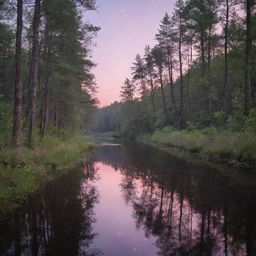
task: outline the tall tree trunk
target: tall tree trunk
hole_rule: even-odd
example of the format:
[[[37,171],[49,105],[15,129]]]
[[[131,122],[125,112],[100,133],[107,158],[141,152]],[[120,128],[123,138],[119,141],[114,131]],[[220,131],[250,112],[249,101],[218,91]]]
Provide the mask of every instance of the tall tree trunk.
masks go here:
[[[13,142],[16,147],[20,147],[21,145],[22,127],[22,87],[23,87],[22,83],[21,64],[22,44],[22,40],[23,18],[23,0],[17,0],[17,21],[16,40],[16,44],[15,63],[16,67],[15,82],[15,100],[14,104],[13,123]]]
[[[189,47],[188,64],[187,84],[187,112],[189,111],[190,105],[190,75],[191,71],[190,73],[192,67],[193,57],[193,40],[191,39]]]
[[[150,91],[151,103],[153,112],[155,112],[155,107],[154,92],[154,85],[152,75],[150,72]]]
[[[29,133],[28,138],[30,147],[33,148],[33,135],[35,127],[36,117],[36,98],[38,82],[38,65],[39,55],[39,34],[40,18],[41,0],[35,0],[34,14],[33,21],[33,36],[32,51],[30,67],[30,75],[31,79],[30,90],[30,106],[29,127]]]
[[[169,84],[170,84],[171,94],[172,107],[176,112],[176,103],[174,94],[173,85],[173,63],[172,56],[171,56],[169,47],[167,47],[167,62],[168,62],[167,64],[168,68]]]
[[[245,76],[244,95],[244,115],[248,115],[251,107],[251,80],[250,82],[251,76],[251,48],[252,44],[251,31],[251,20],[252,4],[252,0],[247,0],[246,3],[246,39],[245,58]]]
[[[231,0],[226,0],[226,12],[225,27],[224,31],[225,35],[224,52],[225,63],[224,64],[224,101],[223,110],[226,111],[227,111],[227,107],[228,89],[228,36],[229,18],[229,1]]]
[[[205,77],[205,52],[204,37],[203,32],[201,32],[200,40],[201,54],[201,67],[202,77]]]
[[[49,29],[49,19],[50,18],[46,17],[45,40],[45,44],[44,55],[45,56],[44,61],[46,64],[46,78],[44,86],[44,93],[42,101],[42,110],[41,127],[40,131],[41,137],[44,137],[46,133],[48,123],[49,115],[49,102],[50,90],[49,90],[51,75],[51,69],[50,65],[51,61],[51,46],[50,39],[52,34]]]
[[[212,47],[212,24],[209,29],[208,44],[208,57],[207,55],[208,59],[208,72],[212,71],[211,70],[211,63],[212,53],[211,55]]]
[[[183,78],[183,74],[182,57],[182,48],[181,50],[182,44],[182,39],[181,22],[181,17],[179,20],[179,63],[180,81],[180,128],[185,128],[185,124],[184,107],[184,91]]]
[[[205,74],[206,69],[206,65],[205,50],[205,38],[204,33],[205,32],[201,31],[200,46],[201,44],[201,67],[202,77],[205,84],[206,82],[205,88],[206,86],[205,90],[206,106],[206,111],[208,118],[210,114],[209,91],[209,87],[206,80],[206,72]],[[209,123],[208,124],[209,126]]]
[[[44,91],[45,89],[44,98],[43,109],[41,130],[40,132],[42,137],[44,137],[46,133],[48,123],[49,115],[49,92],[50,76],[50,72],[49,69],[47,75],[45,85]]]
[[[167,124],[169,119],[168,118],[166,103],[166,101],[164,91],[163,84],[162,71],[160,68],[159,70],[160,84],[161,88],[162,102],[165,115],[166,120]]]
[[[187,79],[186,94],[186,106],[185,110],[187,114],[188,113],[190,102],[190,58],[188,55],[188,62],[187,60],[188,66]]]
[[[209,120],[211,109],[211,101],[210,92],[212,84],[211,73],[211,64],[212,52],[211,54],[212,48],[212,25],[210,25],[209,30],[208,40],[207,45],[207,62],[208,74],[206,83],[207,83],[207,103],[207,113],[208,117],[207,124],[209,127],[210,123],[210,118]]]

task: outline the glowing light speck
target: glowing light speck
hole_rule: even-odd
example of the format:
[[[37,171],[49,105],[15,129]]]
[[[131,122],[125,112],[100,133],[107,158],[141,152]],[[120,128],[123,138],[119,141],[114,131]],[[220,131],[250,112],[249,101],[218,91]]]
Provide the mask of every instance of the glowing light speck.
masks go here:
[[[172,13],[174,0],[163,0],[159,1],[151,0],[117,0],[97,0],[98,11],[94,11],[86,13],[85,19],[93,24],[102,27],[95,41],[97,46],[93,51],[93,59],[97,64],[94,72],[98,86],[98,92],[96,96],[101,101],[100,106],[104,106],[120,99],[120,89],[126,77],[130,77],[131,67],[137,53],[142,54],[146,45],[154,46],[155,42],[154,37],[159,26],[160,21],[166,12]]]

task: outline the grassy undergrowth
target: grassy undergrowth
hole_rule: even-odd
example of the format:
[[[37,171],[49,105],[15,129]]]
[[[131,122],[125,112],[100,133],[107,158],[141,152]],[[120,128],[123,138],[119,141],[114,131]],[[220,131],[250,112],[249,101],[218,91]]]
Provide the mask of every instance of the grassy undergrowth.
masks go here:
[[[256,167],[256,135],[252,132],[242,132],[220,131],[213,128],[210,128],[202,130],[175,130],[170,127],[165,128],[157,131],[151,136],[144,136],[139,140],[165,146],[179,148],[215,161],[223,162],[246,167]]]
[[[0,210],[11,208],[19,204],[24,202],[28,195],[38,189],[39,186],[45,181],[50,180],[59,175],[66,172],[69,165],[74,163],[83,158],[91,151],[92,147],[87,142],[86,138],[79,136],[67,139],[56,136],[48,136],[41,140],[37,140],[35,148],[31,150],[25,147],[19,150],[10,148],[6,148],[0,151]]]

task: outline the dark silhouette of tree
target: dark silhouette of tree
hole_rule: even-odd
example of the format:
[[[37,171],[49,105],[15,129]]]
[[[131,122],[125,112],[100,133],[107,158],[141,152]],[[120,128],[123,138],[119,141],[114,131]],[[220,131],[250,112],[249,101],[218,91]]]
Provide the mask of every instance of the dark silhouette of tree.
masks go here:
[[[121,97],[124,102],[132,102],[134,99],[135,87],[132,81],[127,78],[124,83],[124,84],[121,88]]]
[[[176,22],[177,35],[178,39],[177,38],[178,42],[179,62],[179,72],[180,76],[179,76],[180,96],[180,100],[179,119],[179,124],[180,128],[185,128],[186,124],[185,118],[184,99],[184,93],[183,74],[183,65],[182,46],[184,34],[184,27],[183,14],[184,5],[183,0],[177,0],[176,5],[176,9],[174,14],[174,18]]]
[[[17,20],[16,39],[16,43],[15,64],[15,68],[16,72],[15,75],[15,98],[14,105],[13,126],[13,142],[16,147],[20,147],[21,145],[22,127],[22,92],[23,88],[22,81],[21,62],[22,48],[22,40],[23,18],[23,0],[17,0]]]
[[[29,116],[29,130],[28,139],[29,145],[32,149],[34,147],[33,136],[34,131],[36,124],[36,101],[38,82],[38,76],[39,54],[39,31],[41,15],[41,0],[35,0],[34,12],[33,21],[33,25],[32,46],[32,50],[30,64],[30,83],[29,87],[30,91]]]
[[[135,60],[134,64],[133,62],[132,72],[133,78],[135,81],[139,81],[139,90],[142,98],[148,95],[148,88],[146,80],[146,68],[145,63],[142,57],[138,54],[137,53]]]
[[[166,120],[167,124],[169,119],[168,116],[166,103],[166,99],[164,91],[164,85],[163,74],[165,58],[164,59],[164,54],[161,48],[157,47],[154,47],[151,52],[154,62],[155,65],[158,71],[158,75],[161,89],[162,103]]]
[[[155,98],[154,94],[155,92],[155,88],[154,81],[155,83],[156,73],[154,67],[154,62],[153,57],[151,51],[151,49],[148,45],[145,49],[144,57],[145,61],[145,69],[149,85],[150,85],[150,91],[151,103],[153,112],[155,112],[156,109],[155,104]]]
[[[174,93],[173,84],[173,80],[174,60],[174,53],[176,49],[175,45],[176,37],[176,33],[173,22],[168,14],[169,13],[166,13],[161,21],[160,26],[160,30],[159,28],[157,35],[156,33],[156,38],[160,47],[165,51],[166,57],[166,64],[168,71],[170,90],[171,88],[171,97],[172,107],[176,112],[176,101]]]
[[[251,64],[252,66],[251,60],[252,40],[252,27],[251,29],[252,20],[251,22],[252,16],[252,9],[254,4],[252,0],[246,0],[245,7],[246,5],[246,33],[245,52],[245,76],[244,95],[244,115],[248,115],[251,108],[251,103],[252,105],[251,98]]]

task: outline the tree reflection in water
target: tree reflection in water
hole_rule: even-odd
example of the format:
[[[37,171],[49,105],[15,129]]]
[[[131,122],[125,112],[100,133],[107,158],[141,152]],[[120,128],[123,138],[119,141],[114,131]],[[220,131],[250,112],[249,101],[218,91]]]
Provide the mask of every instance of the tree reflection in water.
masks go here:
[[[66,175],[52,182],[37,195],[30,199],[26,207],[12,214],[7,221],[0,222],[0,255],[31,256],[63,256],[67,255],[78,256],[92,256],[101,255],[100,251],[92,248],[94,243],[100,246],[104,243],[103,249],[109,249],[104,246],[113,246],[113,240],[124,244],[117,247],[118,255],[108,254],[114,256],[130,255],[131,241],[126,241],[132,237],[135,246],[138,239],[144,240],[140,233],[135,234],[133,229],[127,229],[123,237],[117,237],[115,233],[134,222],[137,229],[143,230],[146,238],[155,238],[158,256],[169,256],[173,255],[206,256],[256,255],[256,193],[255,179],[252,180],[248,173],[236,170],[225,170],[222,175],[220,168],[217,172],[214,167],[200,163],[192,163],[142,145],[132,145],[130,146],[102,146],[86,164],[83,172],[78,169],[70,172]],[[100,203],[104,203],[104,212],[97,212],[98,216],[103,217],[100,223],[103,224],[103,234],[98,241],[94,229],[96,205],[99,197],[96,186],[99,185],[98,190],[107,192],[100,187],[107,180],[98,182],[98,176],[95,166],[99,166],[98,161],[111,167],[111,172],[115,175],[114,169],[119,173],[113,183],[117,185],[108,195],[106,201]],[[125,201],[128,208],[132,207],[132,221],[123,217],[129,218],[131,211],[116,211],[120,209],[119,201],[111,202],[114,193],[119,193],[118,183],[121,179],[121,191],[122,197],[113,197]],[[104,216],[110,204],[115,215],[108,214],[108,218]],[[155,249],[148,241],[141,246],[148,246],[145,251]],[[115,228],[107,230],[113,217]],[[232,179],[225,174],[232,171]],[[118,219],[123,226],[117,227]],[[112,241],[109,245],[105,240]],[[102,227],[98,225],[99,233]],[[107,185],[103,188],[111,189]],[[109,223],[103,222],[107,219]]]
[[[156,245],[159,249],[158,255],[166,256],[179,255],[256,255],[256,224],[255,220],[256,212],[256,189],[254,184],[238,170],[229,170],[234,172],[233,179],[224,176],[213,167],[200,163],[190,163],[146,146],[134,145],[123,147],[102,147],[94,157],[94,161],[99,161],[121,171],[124,176],[121,184],[124,200],[133,206],[133,216],[137,228],[144,228],[146,238],[152,235],[157,237]]]
[[[80,170],[73,170],[63,177],[59,178],[50,184],[37,195],[30,199],[26,207],[16,212],[5,221],[0,224],[1,233],[0,238],[0,255],[13,255],[17,256],[24,255],[40,255],[59,256],[57,255],[91,256],[102,255],[100,251],[91,248],[91,245],[96,235],[93,231],[92,224],[96,221],[93,210],[94,206],[98,199],[97,190],[91,181],[95,176],[95,172],[92,163],[87,163],[84,173]]]

